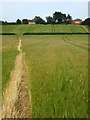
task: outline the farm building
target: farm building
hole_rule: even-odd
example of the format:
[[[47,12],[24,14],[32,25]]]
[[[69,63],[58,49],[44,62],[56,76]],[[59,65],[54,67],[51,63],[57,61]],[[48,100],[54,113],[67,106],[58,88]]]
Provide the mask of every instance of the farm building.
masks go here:
[[[72,20],[72,24],[81,24],[83,21],[81,19],[77,19],[73,21]]]
[[[36,24],[34,20],[28,20],[28,24]]]
[[[72,24],[81,24],[83,22],[81,21],[72,21]]]

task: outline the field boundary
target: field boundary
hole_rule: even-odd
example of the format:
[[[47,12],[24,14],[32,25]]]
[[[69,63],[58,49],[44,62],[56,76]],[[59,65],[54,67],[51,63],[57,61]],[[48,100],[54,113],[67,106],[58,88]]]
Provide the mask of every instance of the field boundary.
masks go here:
[[[0,33],[0,35],[18,35],[15,33]]]
[[[24,33],[21,35],[89,35],[90,33],[89,32],[87,33]],[[0,35],[18,35],[20,34],[12,33],[0,33]]]
[[[23,35],[83,35],[88,34],[86,35],[90,34],[90,33],[23,33]]]

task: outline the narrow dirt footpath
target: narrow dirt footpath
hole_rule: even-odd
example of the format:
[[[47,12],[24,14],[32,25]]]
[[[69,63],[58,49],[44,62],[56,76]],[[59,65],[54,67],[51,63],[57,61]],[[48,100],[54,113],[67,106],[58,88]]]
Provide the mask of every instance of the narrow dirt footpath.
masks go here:
[[[83,25],[81,26],[84,28],[86,32],[90,32],[88,29],[89,28],[87,28]]]
[[[7,88],[6,87],[6,91],[4,95],[3,106],[3,118],[31,118],[31,105],[30,103],[31,99],[31,95],[30,97],[29,93],[28,89],[29,91],[28,77],[27,68],[25,62],[25,53],[22,53],[21,43],[21,39],[20,38],[19,43],[18,48],[17,48],[20,53],[19,54],[16,58],[15,65],[14,69],[11,74],[11,80]]]

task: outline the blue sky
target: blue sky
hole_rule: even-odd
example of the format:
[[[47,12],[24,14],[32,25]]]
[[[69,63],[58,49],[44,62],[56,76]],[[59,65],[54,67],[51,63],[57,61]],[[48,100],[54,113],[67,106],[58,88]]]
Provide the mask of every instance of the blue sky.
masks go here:
[[[70,14],[73,18],[73,19],[80,18],[84,20],[84,19],[88,17],[88,2],[5,2],[1,3],[2,10],[2,14],[0,19],[2,20],[11,21],[16,21],[18,19],[22,19],[26,18],[28,19],[32,19],[36,16],[41,16],[44,20],[46,16],[52,16],[55,11],[59,11],[66,14]]]

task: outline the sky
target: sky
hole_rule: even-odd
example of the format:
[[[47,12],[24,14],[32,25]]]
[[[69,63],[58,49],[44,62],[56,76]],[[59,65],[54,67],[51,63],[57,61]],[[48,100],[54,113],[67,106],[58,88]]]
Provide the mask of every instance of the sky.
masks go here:
[[[45,20],[46,17],[48,16],[52,16],[55,11],[58,11],[66,14],[66,15],[70,14],[71,15],[73,19],[79,18],[83,20],[85,20],[88,16],[88,2],[1,2],[0,5],[0,20],[2,20],[10,22],[14,22],[18,19],[32,19],[36,16],[40,16],[41,17]]]

